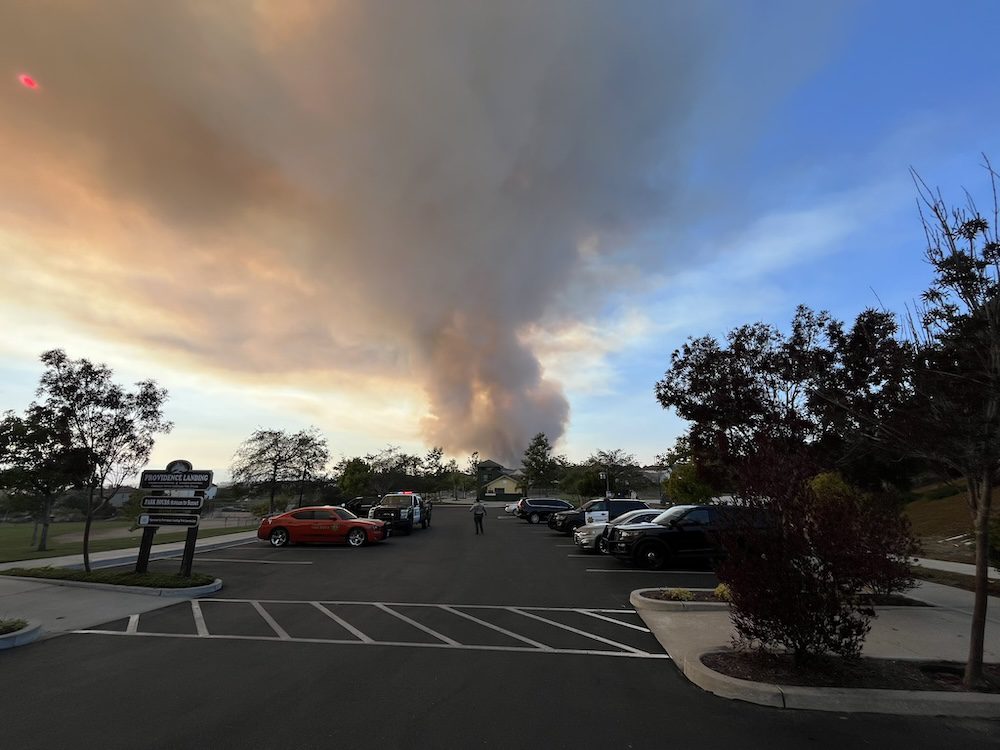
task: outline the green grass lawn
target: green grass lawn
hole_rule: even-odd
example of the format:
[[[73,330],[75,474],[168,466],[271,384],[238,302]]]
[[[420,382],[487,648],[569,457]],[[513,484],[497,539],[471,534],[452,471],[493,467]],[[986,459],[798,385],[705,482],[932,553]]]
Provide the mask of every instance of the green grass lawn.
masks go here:
[[[27,626],[27,622],[22,619],[0,619],[0,635],[5,635],[19,630]]]
[[[31,546],[33,523],[0,524],[0,562],[5,562],[52,557],[82,553],[82,541],[58,541],[58,537],[65,534],[82,533],[85,524],[81,522],[52,523],[49,528],[48,551],[39,552]],[[97,552],[138,547],[142,533],[140,528],[124,537],[104,539],[94,538],[99,532],[114,529],[126,529],[132,524],[128,521],[113,520],[109,521],[95,521],[92,526],[91,552]],[[248,530],[253,526],[246,527],[210,528],[199,529],[199,539]],[[181,541],[185,539],[186,532],[182,530],[165,533],[161,530],[155,535],[156,544]]]

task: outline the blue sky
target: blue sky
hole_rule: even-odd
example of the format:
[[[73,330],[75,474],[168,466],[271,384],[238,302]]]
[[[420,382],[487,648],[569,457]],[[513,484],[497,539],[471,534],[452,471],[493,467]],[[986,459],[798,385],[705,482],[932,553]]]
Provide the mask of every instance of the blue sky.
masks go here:
[[[50,346],[110,363],[125,381],[155,376],[171,393],[168,415],[178,426],[157,445],[154,464],[182,456],[221,472],[239,441],[255,427],[321,427],[335,456],[363,454],[391,443],[415,452],[437,443],[462,460],[471,451],[512,454],[536,430],[563,431],[557,449],[578,460],[599,449],[626,448],[646,463],[670,446],[684,425],[655,402],[652,387],[683,340],[759,320],[785,327],[801,302],[848,320],[869,305],[902,310],[929,282],[910,166],[957,202],[964,187],[986,200],[982,152],[1000,161],[1000,70],[989,41],[1000,27],[1000,3],[983,2],[729,3],[699,5],[554,3],[483,11],[440,3],[413,4],[395,24],[366,9],[342,16],[307,5],[290,14],[263,4],[235,19],[202,17],[181,3],[156,17],[31,19],[4,9],[0,26],[22,29],[0,56],[10,74],[0,104],[14,116],[0,130],[0,319],[0,409],[22,409],[32,397],[39,353]],[[175,52],[193,25],[213,23],[220,34],[203,34],[185,61]],[[18,91],[16,75],[28,70],[42,83],[38,92]]]

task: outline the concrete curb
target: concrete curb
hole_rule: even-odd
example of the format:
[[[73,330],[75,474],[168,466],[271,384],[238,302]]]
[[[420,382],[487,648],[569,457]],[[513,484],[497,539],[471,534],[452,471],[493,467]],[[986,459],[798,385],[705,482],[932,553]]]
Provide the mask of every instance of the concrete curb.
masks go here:
[[[666,643],[656,636],[686,678],[704,690],[724,698],[739,700],[776,708],[816,710],[843,713],[869,713],[977,718],[1000,718],[1000,695],[943,691],[925,691],[847,688],[823,688],[769,684],[734,678],[716,671],[702,663],[702,658],[709,653],[723,653],[732,651],[720,646],[696,649],[684,654],[671,653]],[[640,597],[640,589],[631,592],[630,601],[642,619],[643,612],[684,611],[675,607],[665,608],[649,605],[686,603],[660,602]],[[926,660],[911,659],[925,663],[933,663]]]
[[[654,611],[718,611],[729,608],[729,604],[725,602],[690,602],[659,600],[642,596],[642,592],[653,591],[661,591],[662,587],[648,588],[634,590],[630,595],[630,603],[637,608],[642,607]],[[715,589],[687,589],[691,591],[711,591]]]
[[[41,633],[41,623],[29,621],[27,626],[19,630],[4,635],[0,635],[0,650],[4,650],[26,645],[37,639]]]
[[[6,576],[6,578],[22,581],[69,587],[94,589],[151,596],[184,598],[182,597],[196,598],[219,591],[223,585],[223,580],[217,578],[211,583],[200,586],[181,588],[157,588],[137,586],[130,586],[79,581],[65,580],[23,576]]]

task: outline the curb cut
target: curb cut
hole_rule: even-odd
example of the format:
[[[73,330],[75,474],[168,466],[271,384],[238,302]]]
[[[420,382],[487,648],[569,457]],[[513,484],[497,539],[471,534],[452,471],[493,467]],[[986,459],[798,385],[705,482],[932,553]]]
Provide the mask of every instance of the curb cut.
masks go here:
[[[52,579],[24,576],[4,576],[8,578],[15,580],[60,586],[93,589],[162,597],[195,598],[219,591],[223,585],[222,579],[216,578],[212,583],[194,587],[178,588],[158,588],[109,584],[92,582]]]
[[[41,633],[41,623],[37,622],[29,621],[25,627],[19,630],[4,635],[0,635],[0,650],[5,650],[29,644],[38,638]]]
[[[716,671],[702,663],[702,657],[710,653],[724,653],[732,651],[720,646],[705,648],[681,655],[672,654],[643,616],[643,612],[683,611],[675,606],[662,608],[658,604],[686,604],[675,602],[653,602],[640,596],[641,592],[650,589],[637,589],[630,594],[630,602],[685,677],[700,688],[718,696],[776,708],[813,710],[844,713],[868,713],[975,718],[1000,718],[1000,694],[995,694],[855,688],[824,688],[770,684],[731,677]]]

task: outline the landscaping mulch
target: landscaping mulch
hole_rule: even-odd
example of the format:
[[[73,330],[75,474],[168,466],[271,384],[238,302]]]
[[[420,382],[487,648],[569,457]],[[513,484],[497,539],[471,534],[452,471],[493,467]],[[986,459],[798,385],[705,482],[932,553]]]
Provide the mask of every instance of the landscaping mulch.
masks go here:
[[[723,652],[704,655],[702,662],[708,667],[723,674],[740,679],[774,684],[815,687],[858,688],[933,691],[964,691],[962,683],[963,665],[951,663],[933,663],[870,658],[846,659],[834,657],[819,657],[806,665],[796,666],[791,654],[773,654],[761,652]],[[1000,664],[983,667],[988,685],[981,692],[1000,693]]]
[[[89,572],[71,569],[50,567],[39,568],[16,568],[0,571],[0,574],[13,576],[55,580],[65,580],[128,586],[137,586],[155,588],[185,588],[210,584],[215,580],[214,576],[194,572],[189,579],[174,574],[154,573],[141,574],[127,571],[98,570]]]
[[[0,635],[4,635],[15,632],[24,628],[27,627],[27,621],[20,619],[0,619]]]
[[[693,597],[692,599],[679,600],[671,597],[666,589],[651,591],[643,591],[640,595],[645,598],[666,601],[712,602],[714,603],[725,604],[726,602],[717,598],[712,591],[690,591]]]

